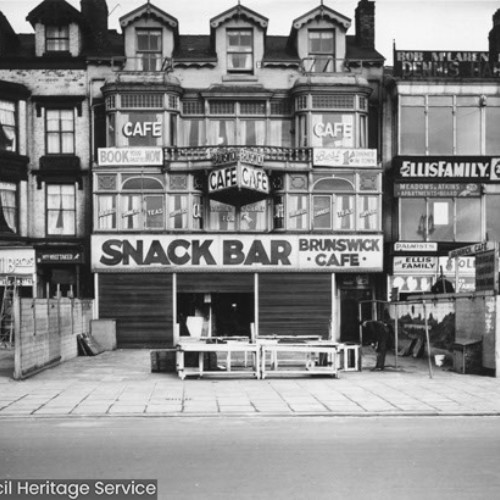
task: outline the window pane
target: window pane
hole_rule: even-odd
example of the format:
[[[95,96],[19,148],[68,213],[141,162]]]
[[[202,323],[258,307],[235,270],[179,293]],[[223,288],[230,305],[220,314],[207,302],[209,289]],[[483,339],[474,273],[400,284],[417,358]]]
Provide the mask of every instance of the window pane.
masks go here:
[[[98,208],[98,212],[97,229],[117,229],[116,206],[116,195],[101,195],[97,197]]]
[[[263,231],[267,229],[267,205],[266,201],[263,201],[244,206],[241,208],[240,225],[240,231]]]
[[[354,114],[326,113],[322,114],[316,113],[312,115],[312,147],[339,148],[345,148],[354,147]]]
[[[404,106],[401,107],[400,142],[401,154],[425,154],[425,116],[423,107],[408,107]]]
[[[430,107],[428,114],[428,126],[429,148],[429,154],[432,155],[453,154],[453,122],[452,107]]]
[[[264,145],[266,137],[265,130],[265,121],[255,120],[241,120],[239,129],[240,133],[240,144],[245,145]]]
[[[309,213],[307,200],[307,196],[303,195],[288,195],[286,199],[286,211],[287,229],[292,230],[301,230],[308,229],[308,219]]]
[[[227,120],[209,120],[208,141],[209,141],[208,145],[235,145],[235,122]]]
[[[228,205],[212,200],[210,200],[209,210],[210,210],[209,218],[210,222],[210,230],[231,231],[235,231],[235,207]]]
[[[486,107],[486,155],[496,155],[500,154],[500,107]]]
[[[426,199],[420,199],[400,198],[400,239],[410,241],[426,240],[427,226]]]
[[[270,129],[267,135],[267,145],[282,147],[292,147],[291,132],[291,120],[272,120],[270,123]]]
[[[456,221],[456,237],[457,241],[462,241],[466,242],[479,241],[483,240],[481,233],[481,205],[480,198],[472,198],[466,199],[457,197],[456,202],[457,223]]]
[[[143,220],[142,199],[141,195],[132,194],[130,195],[122,195],[122,205],[121,209],[122,225],[123,229],[143,229]]]
[[[201,118],[196,120],[184,120],[183,125],[183,142],[184,146],[193,146],[191,147],[201,146],[205,144],[205,135],[204,126],[205,122]]]
[[[486,236],[489,241],[500,241],[500,195],[491,195],[489,194],[485,196],[486,200]]]
[[[9,151],[16,151],[16,129],[15,110],[16,108],[15,103],[4,101],[0,101],[0,150]]]
[[[0,182],[0,206],[3,217],[0,218],[0,232],[17,233],[17,186],[13,183]]]
[[[332,225],[332,195],[314,195],[313,198],[313,220],[312,224],[314,229],[331,229]]]
[[[472,108],[457,107],[456,111],[457,147],[457,154],[468,155],[480,154],[480,115],[479,108]]]
[[[169,202],[168,227],[174,229],[188,229],[188,195],[175,194],[177,195],[169,195]]]
[[[453,241],[454,237],[454,205],[452,199],[437,198],[435,199],[429,199],[428,202],[429,213],[428,226],[429,240],[434,241]]]
[[[72,185],[47,185],[47,233],[51,235],[74,235],[76,230],[75,223],[75,187]]]
[[[380,204],[378,196],[359,196],[358,217],[358,230],[380,230]]]
[[[192,213],[193,225],[193,229],[200,230],[204,228],[204,214],[203,197],[199,195],[193,195],[193,204]]]
[[[355,229],[355,195],[336,195],[334,199],[334,229],[339,230],[351,230]]]
[[[149,112],[137,111],[139,112],[119,113],[120,124],[118,128],[124,146],[161,146],[163,133],[163,117],[162,113],[156,112]]]
[[[164,195],[144,195],[145,213],[145,229],[163,229],[165,226]]]
[[[239,70],[248,70],[252,68],[252,58],[251,54],[236,54],[228,54],[228,69]]]

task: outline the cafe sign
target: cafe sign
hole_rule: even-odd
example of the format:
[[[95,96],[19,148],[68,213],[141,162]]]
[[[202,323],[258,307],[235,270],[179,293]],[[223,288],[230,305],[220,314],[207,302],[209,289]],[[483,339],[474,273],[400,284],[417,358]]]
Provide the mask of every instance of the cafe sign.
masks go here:
[[[237,164],[212,171],[208,177],[208,189],[210,197],[217,201],[237,206],[241,206],[256,202],[266,198],[270,191],[270,182],[267,174],[263,169],[239,162]]]
[[[298,272],[302,271],[335,272],[381,272],[383,263],[383,239],[382,235],[364,236],[341,234],[328,236],[290,235],[186,235],[181,237],[173,235],[140,235],[118,234],[111,237],[107,235],[92,235],[92,268],[94,272],[119,271],[123,272],[138,271],[193,272],[221,271],[274,272],[279,271]]]

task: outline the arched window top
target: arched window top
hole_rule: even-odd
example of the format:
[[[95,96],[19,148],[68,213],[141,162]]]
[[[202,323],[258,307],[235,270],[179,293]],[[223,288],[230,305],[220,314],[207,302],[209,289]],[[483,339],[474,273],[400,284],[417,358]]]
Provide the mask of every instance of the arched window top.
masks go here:
[[[146,176],[144,177],[138,176],[136,177],[131,177],[123,181],[122,188],[124,190],[163,190],[164,188],[163,184],[160,179],[154,177],[150,177]]]
[[[353,183],[347,179],[331,177],[332,178],[324,178],[319,180],[315,183],[313,187],[313,191],[332,192],[351,192],[355,191],[355,187]]]

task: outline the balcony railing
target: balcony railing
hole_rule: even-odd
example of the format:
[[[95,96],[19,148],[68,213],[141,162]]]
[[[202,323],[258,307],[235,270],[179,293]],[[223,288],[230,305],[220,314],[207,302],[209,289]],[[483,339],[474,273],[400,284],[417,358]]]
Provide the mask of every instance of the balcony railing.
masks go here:
[[[311,57],[302,58],[300,67],[303,74],[314,75],[338,73],[351,72],[357,69],[371,67],[383,64],[383,60],[371,59],[347,59],[335,58],[332,56],[311,56]]]
[[[294,162],[307,162],[312,161],[312,148],[295,148],[262,146],[231,146],[215,147],[164,147],[164,158],[166,162],[183,161],[210,161],[219,155],[233,155],[240,158],[245,153],[249,153],[257,155],[262,155],[265,161]]]
[[[157,54],[146,54],[134,57],[118,58],[113,60],[113,67],[117,72],[144,73],[163,73],[172,71],[173,67],[173,62],[171,58],[167,58]]]

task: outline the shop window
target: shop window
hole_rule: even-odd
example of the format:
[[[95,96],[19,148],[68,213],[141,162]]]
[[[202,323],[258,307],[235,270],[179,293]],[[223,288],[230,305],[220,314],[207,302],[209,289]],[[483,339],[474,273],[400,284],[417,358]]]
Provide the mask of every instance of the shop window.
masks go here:
[[[400,236],[401,240],[416,241],[461,241],[466,242],[482,240],[482,227],[481,200],[478,196],[469,198],[400,198]]]
[[[169,196],[168,226],[169,228],[174,229],[188,229],[189,214],[188,209],[188,194],[175,194]]]
[[[241,207],[240,214],[240,231],[257,231],[261,232],[267,230],[267,203],[266,200],[251,204]]]
[[[140,71],[160,71],[162,64],[162,34],[160,29],[139,29],[136,31],[137,43],[137,50],[138,66],[136,69]]]
[[[251,29],[227,29],[227,68],[229,72],[253,72],[253,33]]]
[[[117,209],[116,205],[117,201],[116,199],[117,197],[114,193],[109,195],[97,195],[97,229],[102,230],[106,230],[117,229]]]
[[[74,110],[70,109],[46,109],[46,149],[48,154],[74,154],[75,150],[75,121]]]
[[[69,26],[46,26],[46,35],[45,39],[47,52],[54,52],[69,51]]]
[[[47,235],[76,235],[76,193],[74,185],[55,185],[49,184],[47,187]]]
[[[332,195],[313,195],[312,200],[313,205],[312,214],[313,219],[312,222],[313,229],[332,229]]]
[[[236,210],[234,206],[221,203],[214,200],[210,200],[209,207],[209,219],[210,229],[216,231],[235,231],[236,225]]]
[[[286,224],[288,230],[309,230],[309,216],[308,195],[302,194],[291,194],[286,197]]]
[[[17,137],[16,114],[16,103],[7,101],[0,100],[0,151],[17,151]]]
[[[358,196],[358,207],[357,212],[358,222],[357,226],[359,230],[363,230],[374,231],[380,229],[380,215],[379,200],[377,196]]]
[[[1,210],[0,215],[0,233],[17,233],[17,185],[13,183],[0,182],[0,206]]]
[[[334,40],[334,30],[308,30],[308,60],[305,69],[308,72],[317,72],[322,73],[335,71],[334,56],[335,51]]]

